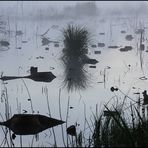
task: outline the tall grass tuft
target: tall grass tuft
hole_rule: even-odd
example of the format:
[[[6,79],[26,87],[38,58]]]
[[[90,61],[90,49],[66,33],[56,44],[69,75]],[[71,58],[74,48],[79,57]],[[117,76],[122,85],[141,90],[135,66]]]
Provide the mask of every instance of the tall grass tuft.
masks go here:
[[[148,136],[148,120],[144,120],[143,117],[139,111],[134,105],[134,107],[130,106],[131,108],[132,109],[127,112],[124,111],[126,110],[120,110],[116,108],[115,107],[113,111],[106,106],[105,107],[105,113],[107,112],[108,114],[101,114],[99,118],[93,118],[95,119],[94,124],[95,126],[94,131],[92,136],[93,142],[93,146],[96,147],[144,147],[142,146],[147,147],[148,145],[148,140],[147,142]],[[130,115],[127,115],[127,113],[130,113]],[[115,113],[116,111],[116,115]]]
[[[64,42],[64,47],[63,51],[62,58],[61,58],[63,62],[65,70],[65,73],[64,86],[67,86],[68,91],[76,89],[77,90],[81,89],[85,89],[88,85],[88,76],[84,66],[85,65],[84,60],[88,58],[86,54],[87,54],[88,50],[89,34],[86,28],[78,26],[68,25],[66,29],[63,30]]]

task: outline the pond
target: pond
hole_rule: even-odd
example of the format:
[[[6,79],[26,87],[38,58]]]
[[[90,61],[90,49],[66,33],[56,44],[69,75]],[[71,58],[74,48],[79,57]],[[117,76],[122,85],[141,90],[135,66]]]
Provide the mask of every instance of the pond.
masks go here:
[[[5,121],[7,116],[11,117],[15,114],[39,114],[52,117],[60,120],[61,119],[67,122],[63,124],[64,137],[66,142],[66,127],[77,124],[77,132],[85,130],[85,136],[88,138],[91,133],[88,124],[86,124],[86,118],[92,128],[93,113],[96,114],[96,106],[98,106],[98,114],[101,112],[105,104],[110,100],[110,106],[116,102],[116,99],[110,99],[117,96],[118,100],[122,102],[125,94],[137,102],[138,97],[139,96],[133,93],[139,92],[142,98],[142,91],[147,90],[148,66],[148,54],[146,50],[148,46],[147,37],[148,33],[146,29],[144,35],[145,40],[143,42],[145,49],[141,54],[142,58],[142,66],[141,68],[140,51],[137,47],[140,43],[140,35],[135,33],[136,26],[132,27],[129,21],[129,18],[117,20],[115,17],[111,18],[104,18],[106,22],[100,22],[101,17],[89,18],[82,20],[75,20],[71,19],[56,21],[51,20],[41,21],[16,21],[10,20],[10,30],[13,31],[9,34],[1,34],[1,39],[8,39],[10,44],[8,49],[5,47],[0,46],[0,71],[3,76],[25,76],[30,75],[30,67],[37,67],[39,72],[50,71],[57,77],[50,82],[39,82],[29,79],[23,78],[1,82],[1,100],[0,104],[1,116],[1,120]],[[81,25],[86,27],[90,33],[92,37],[88,47],[88,57],[95,59],[99,62],[93,67],[91,69],[89,64],[84,67],[89,76],[90,86],[84,90],[68,92],[66,88],[63,87],[64,73],[64,68],[61,59],[62,51],[64,47],[62,29],[66,28],[71,21],[75,25]],[[19,136],[17,135],[13,142],[15,146],[54,146],[54,137],[52,129],[47,129],[37,135],[37,138],[31,135],[27,136]],[[57,146],[63,146],[62,131],[61,125],[54,128]],[[0,143],[5,146],[3,143],[5,136],[2,128],[0,128]],[[121,53],[120,49],[126,46],[132,46],[132,49]],[[112,87],[117,87],[122,91],[113,92],[109,89]],[[129,41],[124,38],[128,35],[132,34],[133,39]],[[130,102],[135,103],[133,101],[127,98],[127,102],[126,107],[128,107]],[[43,46],[43,36],[49,40],[44,42]],[[104,43],[103,46],[98,46],[98,43]],[[101,51],[99,54],[95,54],[96,50]],[[17,35],[15,35],[16,27],[17,25]],[[118,48],[108,48],[108,46],[116,47]],[[143,19],[146,23],[147,18]],[[124,29],[125,33],[121,33]],[[139,79],[142,77],[146,79]]]

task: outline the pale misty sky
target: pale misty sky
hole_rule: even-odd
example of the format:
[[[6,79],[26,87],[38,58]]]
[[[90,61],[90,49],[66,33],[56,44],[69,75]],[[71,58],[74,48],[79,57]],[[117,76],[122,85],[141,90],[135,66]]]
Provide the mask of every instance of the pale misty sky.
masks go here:
[[[0,1],[0,8],[6,8],[11,6],[12,7],[16,7],[17,3],[19,4],[23,3],[23,5],[24,9],[28,9],[41,8],[52,6],[61,10],[63,7],[68,6],[72,6],[76,4],[77,3],[85,3],[90,1]],[[110,8],[117,7],[115,8],[122,7],[124,5],[135,7],[139,6],[139,4],[144,3],[142,4],[148,5],[148,2],[146,1],[96,1],[97,6],[103,8]]]

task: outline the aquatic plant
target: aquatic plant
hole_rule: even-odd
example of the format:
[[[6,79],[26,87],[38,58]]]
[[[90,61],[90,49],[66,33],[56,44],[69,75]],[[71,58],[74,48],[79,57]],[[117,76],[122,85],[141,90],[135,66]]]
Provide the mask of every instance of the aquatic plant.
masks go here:
[[[61,58],[65,68],[65,77],[64,82],[65,86],[67,86],[68,91],[71,90],[71,91],[74,89],[85,89],[88,85],[88,76],[86,70],[84,69],[84,65],[87,63],[83,62],[87,60],[84,60],[89,58],[87,56],[88,50],[89,34],[86,28],[78,26],[68,25],[68,27],[67,28],[63,30],[64,42],[64,46],[62,58]]]
[[[147,129],[148,131],[148,125],[147,127],[148,119],[142,114],[145,114],[145,110],[143,108],[144,106],[139,108],[135,106],[132,104],[130,104],[129,109],[131,110],[126,111],[126,109],[121,109],[117,106],[118,107],[113,107],[113,110],[108,108],[105,104],[105,107],[104,112],[98,117],[97,118],[97,114],[94,119],[94,129],[92,137],[94,147],[139,147],[148,146],[147,137],[148,139],[148,134]]]

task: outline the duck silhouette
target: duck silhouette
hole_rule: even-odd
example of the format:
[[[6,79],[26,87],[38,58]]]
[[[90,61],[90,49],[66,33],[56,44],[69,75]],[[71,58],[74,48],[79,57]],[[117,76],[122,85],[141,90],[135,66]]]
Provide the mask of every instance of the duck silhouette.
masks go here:
[[[50,82],[57,77],[51,73],[53,72],[37,72],[37,73],[26,76],[2,76],[0,79],[4,81],[8,80],[12,80],[16,79],[25,78],[31,79],[35,81],[42,82]]]
[[[65,123],[64,121],[55,119],[54,118],[50,118],[46,116],[37,114],[14,114],[14,116],[6,121],[2,122],[0,122],[0,125],[8,127],[9,129],[13,131],[14,134],[19,135],[34,135],[39,133],[47,129],[58,125],[61,124]]]
[[[30,70],[31,74],[27,76],[2,76],[0,79],[4,81],[8,80],[12,80],[22,78],[27,78],[31,79],[35,81],[42,82],[50,82],[54,79],[57,77],[53,74],[53,73],[49,71],[50,72],[39,72],[37,71],[37,67],[31,67]]]

